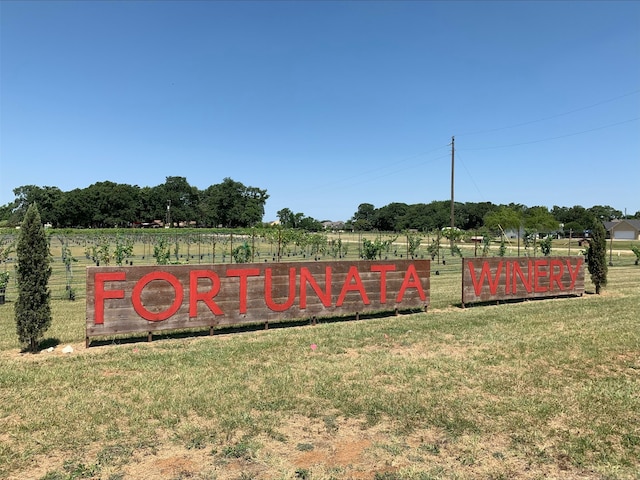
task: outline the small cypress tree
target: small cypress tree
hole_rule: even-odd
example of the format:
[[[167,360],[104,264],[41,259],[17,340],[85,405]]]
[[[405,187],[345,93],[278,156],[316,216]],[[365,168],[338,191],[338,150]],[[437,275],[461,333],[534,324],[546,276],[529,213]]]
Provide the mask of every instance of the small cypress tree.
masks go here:
[[[49,250],[48,243],[36,204],[30,204],[21,226],[20,233],[16,249],[18,262],[16,276],[18,284],[18,297],[15,307],[15,315],[19,339],[28,351],[36,352],[39,340],[51,324],[50,293],[48,283],[51,273]]]
[[[607,273],[608,269],[606,261],[606,232],[602,222],[595,218],[592,220],[591,237],[587,251],[587,259],[588,269],[591,275],[591,279],[596,289],[596,294],[600,294],[601,288],[607,284]]]

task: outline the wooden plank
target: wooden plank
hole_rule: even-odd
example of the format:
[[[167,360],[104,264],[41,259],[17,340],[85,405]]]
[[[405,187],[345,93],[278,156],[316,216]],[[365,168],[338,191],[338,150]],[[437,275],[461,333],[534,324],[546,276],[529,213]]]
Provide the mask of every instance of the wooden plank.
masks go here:
[[[430,264],[428,260],[401,260],[397,261],[317,262],[264,264],[187,265],[124,267],[87,267],[87,298],[86,337],[138,332],[150,332],[197,327],[213,327],[221,325],[237,325],[317,317],[335,316],[378,311],[393,311],[397,309],[426,308],[429,302]]]
[[[535,258],[527,257],[498,257],[486,258],[482,257],[464,258],[462,264],[462,304],[511,300],[516,299],[553,297],[571,295],[582,295],[584,291],[584,258],[579,256],[565,257],[539,257]]]

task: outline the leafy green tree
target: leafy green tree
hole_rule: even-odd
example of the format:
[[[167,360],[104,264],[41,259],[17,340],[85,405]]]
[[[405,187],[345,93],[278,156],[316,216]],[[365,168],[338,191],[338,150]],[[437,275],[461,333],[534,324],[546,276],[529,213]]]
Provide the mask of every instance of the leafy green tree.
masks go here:
[[[369,260],[382,259],[383,252],[388,252],[393,242],[397,239],[397,235],[396,237],[383,240],[381,238],[377,238],[373,241],[371,241],[366,238],[362,239],[363,244],[362,255],[365,260]]]
[[[4,304],[5,298],[5,292],[9,282],[10,274],[7,270],[6,265],[2,266],[5,263],[9,256],[13,251],[14,243],[11,237],[6,238],[4,237],[0,237],[0,266],[3,270],[0,270],[0,304]]]
[[[64,227],[85,227],[110,228],[118,226],[128,226],[139,219],[141,215],[141,191],[139,187],[126,184],[119,184],[108,181],[95,183],[84,189],[76,189],[63,193],[56,206],[58,225]]]
[[[422,231],[428,231],[434,229],[429,205],[422,203],[414,204],[408,206],[407,210],[402,219],[402,225],[403,229],[410,229]]]
[[[537,255],[537,250],[539,245],[536,243],[537,233],[537,229],[526,228],[522,237],[523,242],[526,253],[531,247],[533,250],[533,256]],[[528,257],[531,254],[527,253]]]
[[[266,229],[263,233],[264,238],[271,244],[276,246],[275,258],[279,262],[285,251],[289,245],[294,244],[302,245],[301,237],[304,237],[303,232],[295,229],[290,229],[284,228],[280,225],[275,227]]]
[[[460,210],[460,212],[463,216],[465,220],[460,223],[456,223],[456,225],[464,230],[471,230],[480,229],[484,224],[484,217],[489,213],[498,209],[499,207],[490,202],[481,202],[477,203],[470,202],[463,204],[459,208],[456,204],[456,212]],[[455,222],[459,222],[457,218]]]
[[[442,236],[450,241],[450,252],[452,256],[458,255],[462,256],[461,250],[459,248],[456,244],[463,236],[464,232],[458,228],[444,227],[442,230]]]
[[[12,215],[12,213],[15,207],[15,202],[11,202],[4,205],[0,206],[0,228],[8,225]]]
[[[546,207],[542,206],[535,206],[527,209],[525,213],[524,222],[525,227],[537,233],[548,233],[557,231],[559,227],[559,223]]]
[[[185,177],[168,176],[162,186],[166,199],[164,203],[165,207],[170,200],[170,212],[172,223],[180,224],[195,220],[197,214],[197,210],[199,199],[197,188],[191,186]]]
[[[336,239],[331,239],[328,243],[327,247],[330,255],[335,259],[336,258],[342,258],[343,244],[342,240],[339,237],[336,241]]]
[[[552,241],[553,237],[549,234],[548,236],[541,240],[540,243],[540,248],[544,256],[549,256],[552,250]]]
[[[288,208],[283,208],[276,213],[280,221],[280,225],[285,228],[296,228],[308,231],[318,232],[324,229],[322,223],[312,217],[308,217],[301,213],[295,213]]]
[[[299,224],[299,228],[300,228],[308,232],[319,232],[325,229],[322,223],[314,218],[305,216],[300,220]]]
[[[520,219],[517,213],[503,206],[501,206],[498,210],[492,211],[486,214],[483,220],[484,226],[496,232],[502,229],[506,229],[514,227],[517,228],[520,223]]]
[[[399,226],[404,229],[414,229],[424,231],[438,230],[446,226],[450,225],[450,202],[444,201],[435,201],[428,204],[421,203],[409,205],[405,213]],[[459,212],[456,212],[455,220],[457,225],[460,219]]]
[[[199,209],[200,196],[197,188],[190,185],[185,177],[168,176],[163,184],[157,186],[146,192],[144,200],[146,207],[152,216],[149,220],[156,219],[164,221],[169,211],[171,224],[179,224],[184,222],[195,221],[200,215],[200,207]]]
[[[374,260],[380,257],[384,248],[384,244],[381,240],[377,238],[373,241],[368,240],[367,238],[363,238],[362,241],[363,242],[362,255],[365,260]]]
[[[64,193],[58,204],[60,219],[59,224],[63,227],[87,227],[91,226],[94,216],[94,206],[87,190],[78,188]]]
[[[220,225],[228,228],[251,227],[260,223],[264,215],[264,206],[269,196],[266,191],[255,187],[248,187],[230,178],[225,178],[221,184],[212,185],[206,189],[202,197],[207,217],[207,222],[211,225],[216,226]]]
[[[17,254],[18,264],[16,269],[18,286],[18,297],[15,307],[15,315],[19,340],[30,352],[36,352],[39,340],[51,324],[50,291],[48,287],[48,283],[51,273],[50,259],[48,243],[36,203],[29,205],[21,226],[17,247]]]
[[[61,257],[62,262],[65,266],[66,287],[67,297],[70,300],[75,300],[75,291],[72,286],[73,278],[72,263],[78,261],[72,254],[71,250],[68,244],[68,239],[62,236],[61,235],[60,240],[62,246],[61,253]]]
[[[0,264],[6,262],[9,256],[14,250],[15,245],[14,244],[14,238],[7,236],[8,237],[2,236],[4,237],[0,237]]]
[[[504,235],[501,235],[500,248],[499,246],[498,256],[503,257],[506,255],[507,249],[505,240]]]
[[[323,254],[327,250],[328,246],[328,241],[326,233],[308,233],[307,235],[308,237],[307,242],[310,247],[310,254],[315,258],[316,258]]]
[[[422,240],[422,237],[416,233],[411,232],[407,231],[405,232],[407,239],[407,258],[413,258],[417,257],[418,250]]]
[[[351,220],[351,224],[354,230],[361,231],[368,231],[373,229],[375,209],[374,205],[367,203],[363,203],[358,206],[358,210],[354,215]]]
[[[615,219],[620,219],[623,215],[621,211],[607,205],[606,206],[596,205],[588,209],[589,213],[602,222],[611,221]]]
[[[588,229],[591,223],[592,215],[589,211],[580,205],[577,205],[569,208],[556,206],[552,208],[551,213],[558,222],[563,224],[563,233],[568,236],[571,232],[579,236],[582,232]]]
[[[245,241],[240,245],[234,248],[232,252],[232,257],[236,263],[247,263],[251,261],[253,257],[252,247]]]
[[[432,261],[435,260],[436,256],[438,257],[438,263],[439,261],[441,242],[441,237],[439,229],[435,234],[435,238],[433,238],[431,244],[426,248],[430,256]]]
[[[109,265],[112,257],[111,248],[110,238],[107,236],[101,236],[95,241],[97,242],[96,247],[94,251],[94,257],[97,265],[105,266]]]
[[[63,194],[61,190],[57,187],[46,186],[42,187],[31,185],[26,185],[15,188],[13,192],[16,197],[12,221],[16,225],[20,224],[23,220],[29,206],[34,203],[37,203],[41,218],[44,223],[58,224],[59,216],[57,209],[57,204],[60,200]]]
[[[640,247],[635,245],[632,245],[631,248],[632,251],[635,255],[636,256],[635,265],[639,265],[640,261]]]
[[[516,206],[506,206],[502,205],[496,210],[491,211],[484,216],[484,226],[491,231],[500,233],[501,237],[499,256],[503,256],[506,254],[505,231],[510,230],[515,230],[519,232],[522,224],[522,211]]]
[[[377,210],[376,211],[374,217],[374,228],[380,231],[398,231],[402,230],[403,220],[409,207],[407,204],[395,202],[387,205]]]
[[[607,275],[608,269],[606,261],[606,231],[601,221],[594,217],[591,228],[591,236],[587,250],[587,259],[588,269],[591,275],[591,279],[596,289],[596,294],[600,294],[601,288],[607,284]]]
[[[121,234],[117,234],[115,241],[115,249],[113,255],[116,265],[121,266],[126,259],[132,256],[133,252],[134,244],[133,240],[129,237],[126,237]]]
[[[283,208],[276,213],[282,227],[287,228],[296,228],[298,219],[303,214],[295,214],[291,209],[287,208]]]
[[[482,252],[482,256],[484,257],[489,255],[491,243],[491,233],[486,230],[485,229],[482,233],[482,246],[483,244]]]
[[[167,239],[164,235],[159,235],[154,245],[153,257],[156,259],[156,265],[166,265],[170,263],[171,247]]]
[[[446,227],[450,227],[450,201],[432,201],[427,206],[429,214],[429,225],[427,225],[428,229],[441,229]],[[456,225],[460,225],[463,222],[460,214],[460,203],[456,202],[454,205],[454,221]]]
[[[565,236],[573,236],[573,237],[582,235],[585,230],[587,230],[589,223],[580,221],[570,221],[572,222],[565,223],[562,230]]]
[[[113,207],[112,202],[113,198],[112,191],[113,182],[97,182],[84,189],[84,195],[90,209],[90,214],[89,226],[100,228],[111,228],[115,226],[112,222],[112,215]]]

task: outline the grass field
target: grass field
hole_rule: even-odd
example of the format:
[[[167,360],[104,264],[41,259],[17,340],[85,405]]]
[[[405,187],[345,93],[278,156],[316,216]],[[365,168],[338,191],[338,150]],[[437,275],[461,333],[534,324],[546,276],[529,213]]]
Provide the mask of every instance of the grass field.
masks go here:
[[[447,258],[446,265],[432,264],[431,305],[428,313],[346,322],[326,322],[319,325],[207,336],[194,333],[159,336],[153,343],[114,338],[113,343],[84,349],[84,301],[53,300],[54,321],[42,344],[55,350],[34,355],[20,353],[13,316],[14,290],[7,293],[8,304],[0,305],[0,478],[15,479],[384,479],[640,479],[640,267],[633,265],[635,257],[625,252],[615,256],[605,294],[460,309],[460,260]],[[73,345],[74,353],[62,354],[65,345]],[[83,280],[80,261],[73,272]]]

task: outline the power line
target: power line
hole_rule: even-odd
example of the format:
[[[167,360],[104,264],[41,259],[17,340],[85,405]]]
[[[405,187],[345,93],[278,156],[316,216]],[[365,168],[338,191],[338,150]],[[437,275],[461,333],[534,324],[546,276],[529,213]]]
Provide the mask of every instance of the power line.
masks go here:
[[[498,149],[538,143],[584,134],[629,123],[640,120],[640,117],[630,119],[590,129],[563,135],[519,143],[485,147],[464,148],[465,151]]]
[[[355,186],[368,183],[394,175],[400,174],[407,170],[443,159],[449,157],[449,153],[415,164],[410,165],[402,169],[397,169],[392,172],[354,182],[349,182],[349,186]],[[351,179],[358,178],[376,171],[382,170],[390,168],[393,164],[385,167],[381,167],[348,177],[341,179],[341,181],[333,183],[328,186],[317,187],[325,190],[329,190],[342,188],[342,185],[347,181]]]
[[[464,161],[461,157],[458,150],[457,150],[457,154],[456,158],[461,162],[463,167],[467,173],[469,177],[475,188],[481,197],[485,197],[483,193],[479,188],[469,170],[466,166],[465,162]]]
[[[449,145],[444,145],[425,152],[423,152],[407,156],[398,160],[376,168],[366,170],[347,177],[342,178],[342,180],[346,181],[351,179],[360,177],[377,171],[389,169],[413,159],[421,157],[437,151],[447,147]]]
[[[489,133],[520,127],[568,115],[592,108],[624,98],[633,95],[640,93],[640,89],[605,100],[586,106],[565,112],[550,116],[534,120],[524,122],[508,126],[501,127],[460,134],[457,136],[468,136]]]

